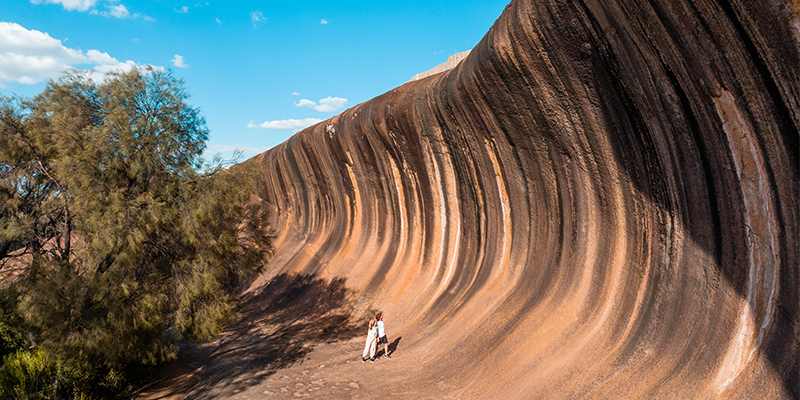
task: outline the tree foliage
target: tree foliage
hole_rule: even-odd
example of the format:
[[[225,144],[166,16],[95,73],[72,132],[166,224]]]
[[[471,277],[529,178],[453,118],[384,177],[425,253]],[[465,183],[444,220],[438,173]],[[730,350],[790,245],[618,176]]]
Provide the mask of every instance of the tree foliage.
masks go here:
[[[21,400],[48,399],[52,393],[54,382],[52,377],[56,375],[56,370],[53,363],[47,362],[42,352],[37,349],[32,351],[20,351],[4,358],[3,370],[0,374],[0,396]]]
[[[161,362],[175,356],[177,339],[207,339],[219,333],[225,323],[236,317],[236,289],[262,265],[271,248],[264,217],[250,198],[256,183],[254,165],[243,164],[227,169],[220,163],[203,168],[200,157],[209,134],[199,110],[190,106],[182,81],[156,69],[135,69],[129,72],[108,74],[102,83],[94,82],[85,71],[74,70],[49,83],[42,93],[32,99],[0,98],[0,271],[3,283],[20,294],[16,312],[23,317],[37,348],[66,368],[95,371],[97,376]]]

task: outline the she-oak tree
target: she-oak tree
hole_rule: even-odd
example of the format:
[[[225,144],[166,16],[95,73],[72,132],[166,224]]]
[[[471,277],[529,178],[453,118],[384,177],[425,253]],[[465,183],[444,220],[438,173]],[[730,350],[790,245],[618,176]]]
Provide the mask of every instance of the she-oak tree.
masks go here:
[[[175,356],[175,339],[207,339],[221,332],[223,324],[236,317],[236,292],[242,281],[256,272],[272,250],[264,217],[251,199],[258,181],[255,165],[244,164],[225,169],[221,163],[202,169],[201,155],[209,134],[199,110],[188,105],[182,81],[156,69],[135,69],[129,72],[109,74],[98,84],[85,71],[70,71],[57,81],[51,81],[41,94],[31,99],[0,98],[0,285],[19,293],[17,311],[23,318],[35,346],[63,365],[105,373],[138,365],[152,365]]]

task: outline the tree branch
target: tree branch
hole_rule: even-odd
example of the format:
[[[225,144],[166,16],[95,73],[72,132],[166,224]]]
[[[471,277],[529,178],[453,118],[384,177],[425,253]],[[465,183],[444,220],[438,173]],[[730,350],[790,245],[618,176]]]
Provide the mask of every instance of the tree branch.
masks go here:
[[[55,178],[50,175],[44,166],[39,157],[35,157],[40,169],[57,187],[63,199],[64,221],[63,225],[62,236],[64,243],[61,253],[61,258],[66,261],[69,261],[71,242],[71,220],[66,193],[60,183]]]
[[[102,274],[106,272],[108,270],[115,260],[116,256],[116,254],[112,253],[108,253],[98,265],[97,269],[96,270],[98,274]]]

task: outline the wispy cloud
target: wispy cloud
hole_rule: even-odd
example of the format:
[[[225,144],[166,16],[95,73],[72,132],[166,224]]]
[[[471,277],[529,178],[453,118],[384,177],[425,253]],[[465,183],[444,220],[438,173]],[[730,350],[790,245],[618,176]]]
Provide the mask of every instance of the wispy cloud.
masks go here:
[[[99,15],[111,18],[124,19],[135,18],[139,16],[139,14],[131,15],[128,9],[124,5],[121,4],[117,5],[112,5],[107,7],[109,11],[104,11],[92,10],[90,14]]]
[[[135,19],[140,17],[147,21],[155,21],[150,17],[136,13],[131,13],[125,5],[119,4],[119,0],[108,0],[104,1],[106,10],[102,12],[94,7],[101,1],[97,0],[30,0],[34,4],[58,4],[70,11],[89,12],[94,15],[98,15],[109,18],[124,19]]]
[[[175,57],[171,60],[174,66],[180,68],[187,68],[190,66],[184,63],[184,57],[177,54],[175,54]]]
[[[218,24],[222,24],[221,20],[219,18],[215,18],[215,20]]]
[[[107,53],[92,49],[84,54],[81,50],[69,48],[63,45],[62,41],[54,38],[48,34],[37,30],[29,30],[16,23],[0,22],[0,85],[8,83],[35,84],[49,78],[57,78],[66,68],[85,66],[94,69],[93,79],[100,80],[105,73],[112,71],[126,71],[136,66],[135,62],[129,60],[122,63]],[[154,67],[160,69],[164,67]]]
[[[127,8],[124,5],[120,4],[118,5],[110,6],[109,9],[109,13],[112,17],[122,19],[131,17],[131,15]]]
[[[176,12],[181,13],[188,13],[189,9],[188,6],[183,6],[183,7],[179,9],[177,7],[175,10]]]
[[[263,23],[267,20],[266,19],[261,11],[255,10],[257,11],[254,11],[250,12],[251,21],[252,21],[254,27],[257,27],[258,22],[259,23]]]
[[[348,101],[346,98],[334,97],[326,97],[328,98],[320,99],[318,103],[307,99],[303,99],[296,103],[296,107],[303,107],[313,109],[317,111],[324,112],[331,112],[336,111],[340,109],[346,105]]]
[[[325,19],[321,19],[320,23],[323,25],[328,24],[329,22],[329,21]]]
[[[70,10],[75,10],[79,11],[84,12],[88,10],[93,7],[99,0],[31,0],[31,3],[36,4],[58,4],[62,5],[65,9]]]
[[[291,119],[267,121],[257,125],[251,121],[247,126],[248,128],[255,129],[259,128],[266,129],[298,131],[305,128],[316,124],[323,121],[321,119],[311,118],[307,118],[303,119]]]

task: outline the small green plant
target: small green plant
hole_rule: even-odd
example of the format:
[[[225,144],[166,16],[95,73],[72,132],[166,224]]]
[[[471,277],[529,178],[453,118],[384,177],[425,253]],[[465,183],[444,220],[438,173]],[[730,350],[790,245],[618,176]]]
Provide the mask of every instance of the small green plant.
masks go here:
[[[19,350],[27,345],[23,321],[17,311],[19,293],[10,288],[0,288],[0,359]]]
[[[83,392],[82,392],[74,398],[76,399],[74,400],[96,400],[96,398],[87,394]]]
[[[3,357],[3,365],[0,369],[0,398],[7,399],[29,400],[50,398],[53,392],[57,367],[54,363],[48,361],[39,349],[21,350]]]

